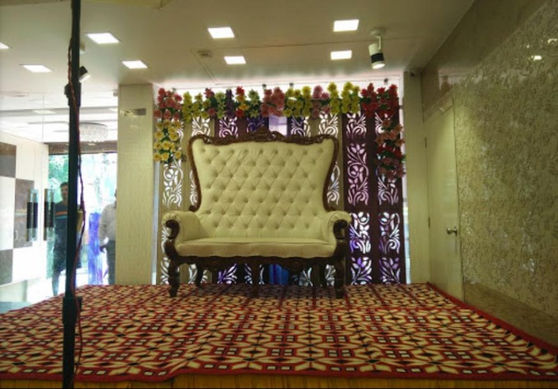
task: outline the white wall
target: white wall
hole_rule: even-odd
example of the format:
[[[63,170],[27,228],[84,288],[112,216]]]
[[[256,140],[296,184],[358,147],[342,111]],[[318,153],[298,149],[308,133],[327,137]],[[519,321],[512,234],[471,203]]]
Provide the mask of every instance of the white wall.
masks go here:
[[[428,211],[426,149],[424,145],[425,134],[423,127],[423,120],[421,90],[421,76],[417,73],[413,75],[405,71],[403,84],[404,88],[403,112],[404,120],[407,179],[408,220],[409,224],[409,248],[411,261],[410,266],[411,282],[414,283],[430,281],[430,264],[428,218]]]

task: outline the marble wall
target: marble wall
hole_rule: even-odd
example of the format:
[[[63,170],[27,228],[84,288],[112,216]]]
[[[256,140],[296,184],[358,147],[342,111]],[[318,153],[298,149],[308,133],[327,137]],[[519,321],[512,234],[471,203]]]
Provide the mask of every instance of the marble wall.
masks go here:
[[[558,0],[541,1],[501,1],[498,9],[490,0],[491,7],[476,2],[449,39],[425,70],[423,81],[423,99],[425,118],[436,105],[437,98],[445,93],[451,94],[455,116],[456,155],[463,273],[466,283],[478,283],[558,318],[558,56]],[[495,46],[489,53],[484,44],[478,49],[466,45],[470,59],[483,55],[476,64],[469,63],[452,73],[447,64],[455,65],[460,57],[466,56],[455,42],[457,36],[466,36],[469,28],[470,36],[485,36]],[[518,26],[499,42],[489,37],[499,24],[506,25],[505,30],[510,30],[509,24]],[[492,16],[492,21],[486,29],[471,20],[480,15],[482,20]]]

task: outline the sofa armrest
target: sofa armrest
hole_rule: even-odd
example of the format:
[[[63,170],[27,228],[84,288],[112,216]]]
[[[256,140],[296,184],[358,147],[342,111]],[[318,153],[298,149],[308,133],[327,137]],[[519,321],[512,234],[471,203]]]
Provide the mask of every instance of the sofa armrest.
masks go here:
[[[344,211],[329,211],[323,218],[322,231],[324,239],[329,242],[334,243],[339,240],[343,240],[347,237],[345,235],[347,226],[350,224],[351,220],[350,214]]]
[[[170,211],[164,214],[162,221],[165,226],[171,229],[168,239],[180,242],[199,238],[203,235],[200,222],[196,214],[190,211],[178,211]]]

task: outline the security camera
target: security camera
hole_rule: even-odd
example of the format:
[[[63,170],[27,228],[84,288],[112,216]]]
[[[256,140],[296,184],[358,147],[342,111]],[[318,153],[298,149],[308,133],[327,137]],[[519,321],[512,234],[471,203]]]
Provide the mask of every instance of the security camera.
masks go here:
[[[370,56],[371,64],[372,69],[380,69],[384,67],[385,66],[384,57],[383,53],[381,49],[380,43],[373,43],[368,46]]]

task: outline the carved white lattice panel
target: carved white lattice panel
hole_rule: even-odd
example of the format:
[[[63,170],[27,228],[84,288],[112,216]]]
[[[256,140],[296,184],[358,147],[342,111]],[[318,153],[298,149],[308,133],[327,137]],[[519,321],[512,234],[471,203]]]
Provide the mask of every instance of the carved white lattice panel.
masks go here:
[[[380,216],[380,250],[384,255],[388,254],[390,250],[398,254],[400,249],[400,218],[399,214],[395,213],[383,212]]]
[[[350,204],[354,206],[361,204],[368,205],[369,197],[368,182],[370,173],[367,164],[367,155],[364,143],[352,143],[347,148],[347,178],[348,188],[347,199]]]
[[[340,176],[341,174],[339,166],[336,161],[333,169],[328,186],[327,193],[327,198],[328,202],[338,205],[340,200]]]
[[[169,164],[164,164],[163,169],[163,180],[162,205],[167,209],[178,209],[182,203],[182,190],[184,175],[182,168],[182,161],[174,161]]]
[[[206,135],[210,136],[210,120],[209,118],[205,119],[201,117],[197,117],[193,119],[192,124],[192,136],[199,135],[199,134]]]
[[[219,120],[219,137],[233,136],[236,137],[238,136],[238,131],[237,118],[235,117],[225,117]]]
[[[351,264],[351,272],[352,280],[351,284],[367,284],[372,282],[372,262],[370,258],[366,256],[356,257]]]
[[[309,124],[308,117],[297,118],[293,117],[292,119],[291,117],[291,125],[290,134],[293,135],[303,136],[307,137],[310,136],[310,128]]]
[[[397,257],[390,258],[388,257],[381,257],[379,264],[380,265],[381,281],[383,283],[389,284],[396,283],[400,283],[401,268],[400,259]]]
[[[365,212],[359,212],[351,214],[352,218],[352,222],[349,227],[349,245],[351,252],[359,252],[363,254],[367,254],[371,251],[370,228],[370,214]]]
[[[322,113],[320,113],[320,121],[318,127],[318,134],[324,134],[331,135],[337,137],[339,130],[338,131],[339,125],[339,119],[338,115],[333,115]]]
[[[398,203],[399,199],[399,193],[397,187],[397,179],[393,177],[378,176],[378,194],[379,204],[382,205],[386,203],[390,205],[394,205]]]
[[[347,114],[347,120],[348,118],[347,124],[346,131],[348,138],[359,137],[364,137],[366,134],[366,117],[363,115],[355,113],[357,114]]]

